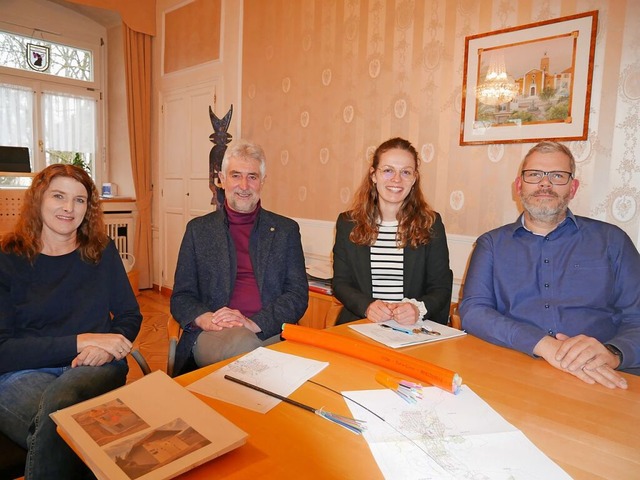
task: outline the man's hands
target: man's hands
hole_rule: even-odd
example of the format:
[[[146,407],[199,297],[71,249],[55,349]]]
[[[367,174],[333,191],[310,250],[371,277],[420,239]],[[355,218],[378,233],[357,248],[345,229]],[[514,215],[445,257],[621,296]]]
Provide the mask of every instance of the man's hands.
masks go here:
[[[535,347],[533,353],[542,357],[553,366],[577,377],[589,384],[599,383],[609,388],[627,388],[627,381],[615,371],[619,364],[619,358],[608,350],[604,345],[594,338],[583,335],[572,337],[562,334],[557,334],[555,338],[550,336],[543,337]]]
[[[120,334],[103,334],[85,333],[77,336],[77,348],[78,354],[71,363],[72,368],[79,366],[100,366],[110,362],[114,359],[120,360],[126,357],[130,352],[133,345],[127,338]]]
[[[240,311],[226,307],[224,307],[214,312],[207,312],[202,314],[195,319],[195,324],[204,331],[219,331],[225,328],[244,327],[255,333],[261,332],[261,328],[251,320],[243,315]]]
[[[376,300],[370,304],[366,311],[366,315],[369,320],[378,323],[390,320],[394,320],[400,324],[407,325],[414,325],[418,319],[420,314],[418,308],[411,303],[407,302],[394,303],[390,302],[385,302],[381,300]]]

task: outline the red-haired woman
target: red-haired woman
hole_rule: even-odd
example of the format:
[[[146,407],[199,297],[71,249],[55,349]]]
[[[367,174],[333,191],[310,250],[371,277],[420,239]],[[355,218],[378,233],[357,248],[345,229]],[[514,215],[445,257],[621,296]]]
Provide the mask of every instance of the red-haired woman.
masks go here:
[[[337,220],[333,259],[334,276],[333,281],[334,295],[344,306],[337,320],[338,325],[366,317],[375,322],[394,320],[401,324],[410,325],[421,319],[428,319],[445,325],[448,320],[452,287],[452,273],[449,266],[449,255],[445,231],[440,215],[427,204],[420,188],[419,161],[416,149],[405,139],[393,138],[381,144],[374,153],[372,163],[357,193],[351,210],[341,213]]]
[[[83,169],[56,163],[37,173],[25,195],[22,211],[14,232],[5,236],[0,243],[0,431],[28,450],[25,479],[82,478],[91,473],[58,435],[49,413],[124,385],[128,371],[126,357],[139,330],[142,317],[116,247],[106,234],[98,193],[93,181]]]

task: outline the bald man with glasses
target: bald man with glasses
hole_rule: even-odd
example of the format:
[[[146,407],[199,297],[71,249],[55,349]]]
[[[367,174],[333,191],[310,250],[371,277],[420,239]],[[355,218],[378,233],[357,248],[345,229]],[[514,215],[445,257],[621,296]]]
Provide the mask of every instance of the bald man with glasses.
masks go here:
[[[514,185],[524,208],[516,222],[488,232],[478,238],[467,273],[460,310],[463,328],[484,340],[542,358],[555,367],[573,375],[590,384],[601,384],[610,388],[627,388],[626,381],[616,370],[640,375],[640,254],[627,234],[616,226],[593,219],[574,215],[568,207],[580,184],[575,177],[575,161],[571,152],[566,146],[555,142],[541,142],[532,148],[524,158]]]

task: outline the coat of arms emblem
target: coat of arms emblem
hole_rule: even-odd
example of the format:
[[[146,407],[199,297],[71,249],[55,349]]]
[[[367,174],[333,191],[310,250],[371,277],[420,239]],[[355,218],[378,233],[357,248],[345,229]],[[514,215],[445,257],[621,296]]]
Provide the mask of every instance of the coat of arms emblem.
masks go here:
[[[27,45],[27,62],[30,68],[35,71],[42,72],[48,70],[50,62],[50,50],[48,46],[41,45],[29,43]]]

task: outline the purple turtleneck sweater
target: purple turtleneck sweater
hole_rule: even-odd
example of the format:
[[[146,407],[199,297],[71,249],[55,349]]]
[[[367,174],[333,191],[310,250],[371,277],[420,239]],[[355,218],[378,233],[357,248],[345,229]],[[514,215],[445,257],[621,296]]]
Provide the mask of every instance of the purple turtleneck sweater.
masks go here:
[[[232,210],[225,201],[224,206],[228,221],[230,233],[236,249],[237,266],[236,279],[229,303],[229,308],[236,309],[246,316],[250,318],[262,308],[260,293],[251,262],[249,251],[249,241],[252,230],[260,210],[260,201],[251,213],[242,213]]]

